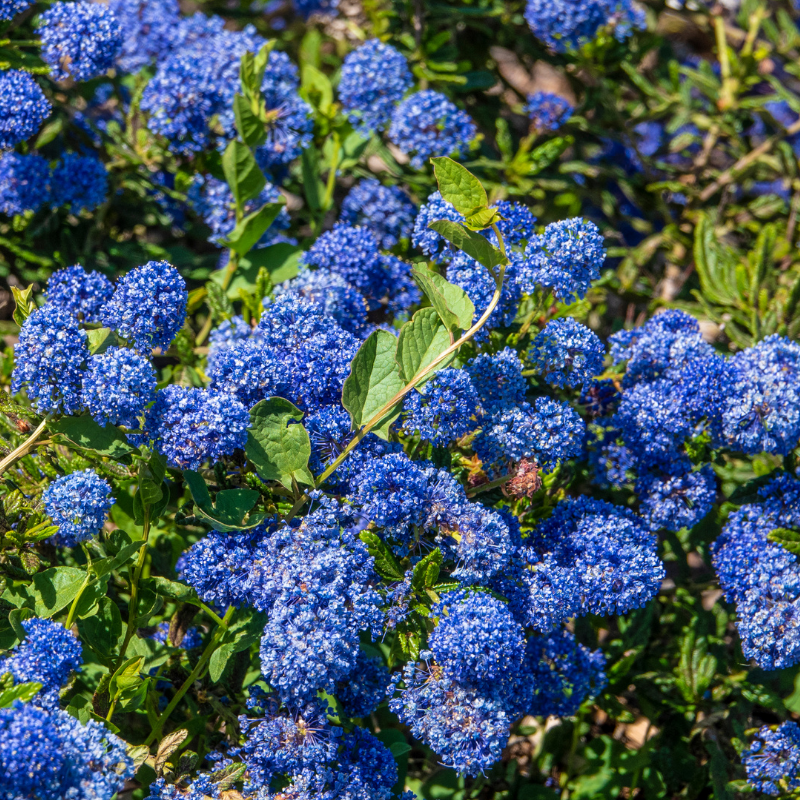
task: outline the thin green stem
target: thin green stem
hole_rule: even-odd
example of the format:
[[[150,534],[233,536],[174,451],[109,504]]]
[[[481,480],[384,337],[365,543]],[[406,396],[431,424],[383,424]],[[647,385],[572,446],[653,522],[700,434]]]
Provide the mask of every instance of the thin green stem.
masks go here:
[[[127,649],[132,638],[137,628],[137,610],[139,595],[139,584],[146,560],[148,539],[150,530],[150,507],[146,505],[144,511],[143,534],[144,543],[140,550],[136,566],[132,577],[127,629],[120,651],[115,670],[119,668],[124,662]]]
[[[222,281],[222,287],[223,291],[227,291],[238,268],[239,262],[239,254],[235,251],[231,249],[228,263],[226,266]],[[210,312],[195,340],[195,346],[200,346],[204,343],[210,332],[213,322],[212,315]]]
[[[315,481],[314,488],[319,489],[331,474],[333,474],[350,453],[373,428],[377,427],[399,402],[464,344],[471,339],[484,325],[497,305],[500,299],[505,271],[505,263],[502,263],[496,275],[492,273],[496,283],[496,289],[486,310],[472,327],[427,366],[423,368],[374,415],[358,432],[339,455]],[[308,500],[308,494],[304,492],[297,501],[287,516],[285,520],[290,522]],[[498,238],[502,257],[507,259],[503,238],[496,224],[491,224]]]
[[[323,211],[327,211],[331,207],[332,203],[333,195],[341,148],[341,144],[338,135],[334,133],[334,149],[331,161],[330,169],[327,180],[326,189],[322,204]]]
[[[222,637],[227,630],[234,608],[230,606],[227,611],[212,639],[203,652],[197,664],[186,680],[179,689],[161,716],[145,742],[149,747],[160,735],[164,725],[180,701],[195,681],[201,677],[211,657],[217,648]]]
[[[48,414],[28,438],[20,445],[5,456],[0,462],[0,476],[16,461],[24,456],[33,446],[42,434],[46,428],[47,424],[52,418],[53,414]]]
[[[502,486],[514,477],[514,474],[507,474],[501,477],[483,484],[474,487],[466,491],[467,497],[472,497],[483,492]]]

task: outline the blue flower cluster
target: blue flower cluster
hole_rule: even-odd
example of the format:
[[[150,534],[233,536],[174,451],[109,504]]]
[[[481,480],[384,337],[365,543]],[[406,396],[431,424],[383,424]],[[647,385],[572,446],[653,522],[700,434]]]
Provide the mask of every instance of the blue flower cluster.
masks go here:
[[[111,495],[111,488],[107,482],[91,469],[86,469],[58,478],[48,485],[43,494],[43,503],[47,513],[58,527],[58,531],[53,538],[59,544],[73,546],[98,534],[104,525],[108,512],[115,501]]]
[[[11,151],[0,156],[0,212],[8,216],[12,216],[30,211],[35,212],[48,201],[50,194],[50,170],[47,161],[37,154],[21,155]]]
[[[750,748],[741,755],[746,770],[748,783],[757,791],[773,796],[777,796],[797,790],[800,786],[800,727],[795,721],[785,721],[775,728],[764,726],[756,734]]]
[[[77,81],[85,81],[103,74],[112,67],[123,43],[122,31],[113,11],[105,5],[78,0],[74,2],[57,2],[41,15],[37,29],[42,43],[41,57],[50,67],[52,76],[56,81],[71,78]]]
[[[476,125],[466,112],[462,111],[444,95],[432,90],[423,90],[409,96],[398,105],[392,113],[389,138],[401,151],[409,156],[411,165],[419,170],[432,157],[464,154],[477,133]]]
[[[555,387],[574,388],[586,386],[595,376],[602,372],[605,348],[597,335],[571,317],[550,320],[544,328],[535,338],[531,348],[530,358],[542,375],[546,382]]]
[[[533,130],[538,133],[542,133],[556,131],[566,123],[572,115],[573,109],[569,102],[561,96],[541,91],[528,96],[525,111],[529,116]]]
[[[370,178],[362,180],[351,189],[342,204],[340,220],[350,226],[362,226],[370,230],[378,241],[381,248],[390,249],[403,239],[409,238],[414,225],[416,210],[414,204],[400,187],[382,185],[377,179]]]
[[[644,12],[631,0],[527,0],[525,18],[534,35],[554,51],[561,52],[578,48],[596,37],[599,29],[604,26],[614,24],[616,37],[622,40],[629,37],[633,29],[644,28]]]
[[[375,38],[366,42],[344,58],[338,90],[342,105],[352,123],[365,136],[385,128],[388,123],[394,108],[414,82],[405,58],[394,48]]]
[[[25,639],[4,658],[0,660],[0,674],[11,673],[15,684],[34,682],[41,684],[41,688],[35,698],[35,703],[40,706],[54,708],[58,706],[58,695],[61,689],[67,682],[72,672],[80,670],[83,662],[81,642],[62,625],[51,620],[34,617],[21,622],[26,635]]]
[[[17,70],[0,71],[0,149],[8,149],[34,135],[39,129],[42,123],[50,114],[52,107],[39,85],[30,74]]]
[[[10,20],[17,14],[29,7],[32,3],[32,0],[0,0],[0,20]]]
[[[127,72],[135,72],[148,64],[165,56],[171,47],[175,29],[179,25],[180,15],[180,8],[177,0],[109,0],[108,5],[119,23],[123,38],[121,50],[117,59],[118,67]]]
[[[112,297],[114,290],[113,284],[103,274],[96,272],[87,272],[80,264],[54,271],[47,282],[46,297],[48,305],[56,306],[69,313],[79,322],[94,323],[100,322],[101,309]]]
[[[105,166],[99,159],[92,155],[84,156],[72,153],[66,153],[53,171],[51,178],[51,204],[55,207],[68,206],[72,214],[79,214],[82,210],[93,211],[105,201],[108,193],[108,178]]]

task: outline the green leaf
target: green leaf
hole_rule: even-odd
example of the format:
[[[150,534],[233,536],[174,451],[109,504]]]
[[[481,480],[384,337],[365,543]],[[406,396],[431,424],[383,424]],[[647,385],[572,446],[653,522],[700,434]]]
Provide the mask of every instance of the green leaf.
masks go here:
[[[304,427],[300,423],[304,413],[284,398],[273,397],[259,402],[250,411],[251,424],[245,450],[246,455],[253,463],[260,477],[267,481],[277,481],[291,490],[293,477],[298,483],[314,486],[314,479],[307,466],[311,451],[310,439]]]
[[[117,645],[122,633],[122,622],[120,612],[116,604],[109,597],[102,597],[99,602],[99,607],[97,613],[78,622],[78,629],[82,640],[90,646],[101,659],[110,660],[117,650]]]
[[[129,562],[133,555],[137,553],[145,544],[144,540],[138,540],[123,546],[116,555],[111,558],[101,559],[92,563],[92,570],[96,577],[100,578],[123,566]]]
[[[322,72],[310,63],[303,63],[301,70],[301,96],[324,114],[328,113],[333,102],[333,89],[329,78]]]
[[[253,110],[251,100],[243,95],[237,93],[234,97],[233,106],[236,128],[242,140],[250,147],[255,147],[265,143],[267,136],[267,128],[265,124]]]
[[[253,284],[259,271],[263,266],[267,271],[274,286],[278,284],[296,277],[299,271],[299,259],[303,252],[301,248],[286,242],[282,242],[254,250],[240,258],[238,274],[253,274]]]
[[[461,250],[491,271],[496,267],[506,262],[499,249],[495,248],[482,234],[469,230],[459,223],[447,220],[438,220],[430,223],[428,227],[437,232]]]
[[[317,212],[321,209],[322,201],[325,189],[320,177],[319,156],[316,148],[312,145],[303,149],[301,154],[302,176],[304,192],[306,200],[312,212]]]
[[[574,141],[572,136],[554,138],[544,143],[533,150],[528,158],[528,167],[526,171],[528,176],[536,175],[543,170],[561,156],[561,155]]]
[[[256,197],[262,191],[266,184],[266,180],[257,163],[250,147],[234,139],[227,146],[222,157],[222,168],[238,208],[243,209],[246,202]]]
[[[219,646],[213,653],[209,662],[209,676],[214,684],[219,681],[230,659],[236,653],[236,645],[233,643],[227,643]]]
[[[410,321],[405,324],[401,330],[398,338],[396,358],[402,380],[407,383],[423,369],[427,367],[447,349],[452,342],[452,338],[446,327],[442,323],[438,312],[433,307],[426,307],[416,312]],[[438,366],[444,368],[455,357],[455,353]]]
[[[91,355],[98,355],[104,353],[109,347],[121,345],[121,341],[115,332],[109,328],[100,328],[86,331],[88,348]]]
[[[476,231],[482,230],[489,227],[494,223],[501,221],[502,217],[496,209],[488,208],[484,208],[470,215],[466,216],[464,221],[466,226],[470,229]]]
[[[221,283],[212,279],[206,283],[206,300],[211,313],[215,320],[228,320],[234,315],[234,308],[230,297],[224,290]]]
[[[432,551],[415,566],[412,576],[412,587],[417,591],[422,591],[425,589],[432,589],[435,585],[438,578],[443,558],[441,550],[437,548]]]
[[[400,375],[396,358],[398,339],[383,329],[372,333],[360,348],[352,362],[350,373],[344,382],[342,398],[342,403],[350,415],[355,427],[359,428],[365,424],[406,385]],[[372,429],[375,434],[386,437],[391,423],[398,415],[402,408],[402,400],[387,411]]]
[[[63,417],[50,423],[50,430],[52,434],[61,434],[75,446],[115,460],[119,460],[133,452],[134,448],[130,446],[125,436],[117,427],[110,425],[102,427],[88,415]]]
[[[448,157],[431,158],[434,168],[434,172],[442,198],[453,205],[464,216],[472,215],[488,206],[488,199],[486,193],[479,180],[464,167]]]
[[[686,701],[698,701],[705,691],[711,684],[717,664],[716,658],[708,652],[706,638],[698,635],[693,628],[687,627],[680,644],[680,662],[675,670],[676,676],[676,685]]]
[[[266,204],[256,211],[249,214],[242,219],[223,243],[227,247],[231,248],[240,255],[245,255],[253,248],[273,222],[286,203],[282,197],[279,201]]]
[[[217,493],[213,507],[205,507],[195,506],[194,511],[195,515],[217,531],[224,532],[240,531],[255,527],[263,522],[267,515],[262,512],[255,512],[251,511],[260,498],[260,492],[251,489],[241,488],[228,490]]]
[[[26,683],[21,683],[0,692],[0,708],[9,708],[17,701],[24,703],[28,702],[42,689],[42,684],[37,682],[28,682]]]
[[[34,303],[30,298],[34,287],[31,283],[27,288],[21,289],[12,285],[10,288],[15,301],[15,309],[12,316],[14,321],[21,327],[36,307]]]
[[[201,602],[196,592],[193,588],[176,581],[169,580],[160,576],[154,576],[141,582],[150,587],[154,592],[163,597],[174,601],[191,603],[199,606]]]
[[[276,41],[272,40],[265,43],[255,55],[249,51],[244,53],[240,62],[239,78],[242,89],[247,95],[260,96],[265,69],[268,62],[270,52],[274,47]]]
[[[404,575],[403,571],[394,555],[388,547],[378,535],[372,531],[366,530],[359,534],[362,541],[366,544],[369,554],[373,557],[376,570],[380,575],[388,580],[399,581],[403,579]]]
[[[475,311],[474,305],[467,294],[459,287],[450,283],[443,277],[423,264],[416,264],[412,269],[412,276],[426,295],[447,329],[452,332],[460,330],[467,330],[471,327]]]
[[[36,615],[43,617],[51,617],[71,603],[77,595],[83,585],[87,575],[84,570],[72,567],[54,567],[36,574],[33,579],[33,594],[35,602],[34,609]]]
[[[768,539],[779,544],[791,553],[800,554],[800,531],[784,528],[776,528],[769,532]]]
[[[196,504],[202,508],[211,506],[212,502],[211,497],[204,479],[198,472],[191,470],[184,470],[183,473],[184,480],[190,490],[193,499]]]

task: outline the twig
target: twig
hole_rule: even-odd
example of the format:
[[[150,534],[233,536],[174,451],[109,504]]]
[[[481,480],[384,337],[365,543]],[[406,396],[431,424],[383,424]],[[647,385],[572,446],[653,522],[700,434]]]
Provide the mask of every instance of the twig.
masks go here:
[[[17,460],[25,456],[45,430],[47,424],[52,417],[51,413],[44,418],[40,424],[24,442],[5,456],[0,462],[0,476]]]

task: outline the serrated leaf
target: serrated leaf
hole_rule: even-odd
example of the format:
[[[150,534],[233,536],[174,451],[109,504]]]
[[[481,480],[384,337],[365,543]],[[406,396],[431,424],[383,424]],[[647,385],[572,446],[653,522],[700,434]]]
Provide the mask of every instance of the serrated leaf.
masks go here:
[[[488,199],[485,191],[479,180],[464,167],[448,157],[431,158],[434,168],[434,172],[442,198],[453,205],[462,215],[467,216],[474,214],[488,205]]]
[[[784,528],[776,528],[768,533],[768,539],[779,544],[792,553],[800,555],[800,531]]]
[[[388,547],[378,535],[372,531],[366,530],[359,534],[362,541],[366,544],[369,554],[373,557],[376,571],[383,577],[389,580],[395,581],[399,581],[403,579],[404,575],[403,571],[394,555]]]
[[[247,530],[261,524],[267,516],[264,512],[253,512],[252,510],[260,498],[260,493],[255,490],[241,488],[228,490],[217,493],[214,505],[210,507],[195,506],[194,511],[195,515],[217,531],[224,532],[231,532]]]
[[[417,263],[412,269],[412,276],[426,295],[447,329],[452,332],[462,330],[466,331],[471,327],[475,311],[474,305],[464,290],[448,281],[443,277],[426,266]]]
[[[286,203],[282,197],[279,201],[266,204],[256,211],[249,214],[242,219],[223,243],[227,247],[231,248],[240,255],[245,255],[256,245],[275,219]]]
[[[439,313],[433,308],[426,307],[416,312],[410,321],[405,324],[401,330],[398,338],[396,358],[402,380],[407,383],[423,369],[427,367],[449,347],[452,341],[451,335],[441,321]],[[455,357],[454,353],[438,367],[443,368]]]
[[[76,446],[116,460],[121,459],[133,452],[134,448],[130,446],[124,434],[116,427],[111,425],[101,426],[88,415],[63,417],[50,423],[50,430],[52,434],[61,434]]]
[[[310,440],[306,430],[300,423],[304,413],[289,401],[277,396],[259,402],[250,410],[250,425],[245,451],[247,458],[252,461],[260,477],[267,481],[277,481],[291,490],[293,477],[298,483],[314,486],[314,479],[307,467],[311,452]]]
[[[245,203],[254,198],[262,191],[266,184],[266,180],[257,163],[250,148],[246,145],[234,139],[227,146],[222,157],[222,168],[238,208],[244,208]]]
[[[441,550],[437,547],[415,565],[412,577],[412,587],[417,591],[422,591],[426,589],[432,589],[435,585],[438,578],[443,558]]]
[[[472,258],[484,266],[491,272],[498,266],[506,262],[499,249],[495,248],[482,234],[469,230],[460,224],[449,220],[438,220],[430,223],[428,227],[438,233]]]
[[[352,362],[350,372],[343,386],[342,403],[351,416],[354,427],[360,428],[374,417],[405,385],[400,375],[396,359],[398,339],[387,331],[377,330],[372,333],[360,348]],[[391,423],[399,414],[402,408],[402,400],[388,410],[372,431],[378,435],[386,437]]]

